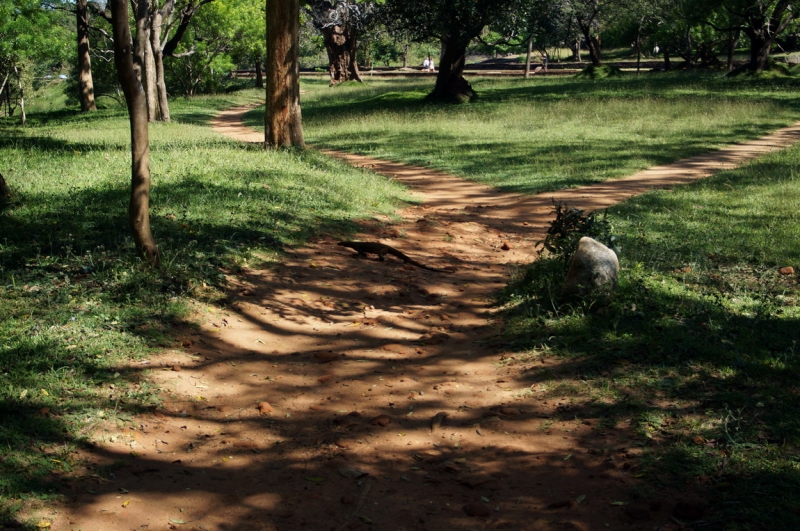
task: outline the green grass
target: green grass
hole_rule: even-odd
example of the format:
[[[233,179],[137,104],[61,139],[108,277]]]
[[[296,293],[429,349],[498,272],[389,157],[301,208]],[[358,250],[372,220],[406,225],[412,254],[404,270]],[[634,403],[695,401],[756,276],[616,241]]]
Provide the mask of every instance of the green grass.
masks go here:
[[[351,220],[377,212],[390,213],[405,196],[400,186],[332,160],[315,152],[264,151],[257,146],[243,145],[213,133],[206,123],[218,110],[257,99],[261,94],[254,91],[225,96],[172,101],[173,123],[151,126],[153,184],[151,219],[155,236],[163,252],[164,269],[151,272],[136,259],[129,232],[127,214],[130,177],[129,126],[124,108],[113,108],[84,116],[69,109],[30,114],[28,127],[19,129],[15,117],[0,121],[0,169],[14,193],[10,203],[0,207],[0,461],[0,522],[26,498],[46,499],[52,491],[52,480],[73,471],[71,454],[97,422],[129,422],[132,414],[155,406],[157,395],[140,373],[127,365],[161,347],[176,346],[174,325],[183,323],[197,301],[225,304],[226,275],[245,265],[265,264],[279,256],[282,249],[300,244],[319,233],[344,234],[356,229]]]
[[[571,187],[628,175],[638,170],[697,154],[734,142],[754,138],[797,120],[800,109],[796,80],[729,80],[718,74],[673,74],[626,75],[600,81],[561,77],[506,80],[479,78],[472,82],[480,97],[476,103],[456,107],[426,103],[423,98],[430,91],[432,80],[367,81],[364,86],[350,85],[329,89],[323,81],[304,80],[303,113],[306,139],[316,145],[428,166],[508,191],[527,193]],[[256,109],[249,117],[250,125],[263,128],[262,113]]]
[[[556,296],[564,271],[555,259],[544,259],[522,270],[500,300],[509,306],[504,339],[517,347],[516,364],[525,380],[548,391],[539,397],[572,395],[574,407],[563,416],[599,417],[605,427],[629,421],[646,453],[640,470],[653,492],[665,484],[712,501],[713,512],[706,519],[710,529],[800,529],[800,412],[800,288],[797,275],[782,276],[777,269],[789,265],[800,271],[800,215],[796,209],[800,198],[800,147],[795,147],[694,185],[638,197],[608,211],[621,248],[621,281],[613,299],[595,306],[561,303]],[[535,368],[539,356],[553,356],[569,362],[554,374]]]

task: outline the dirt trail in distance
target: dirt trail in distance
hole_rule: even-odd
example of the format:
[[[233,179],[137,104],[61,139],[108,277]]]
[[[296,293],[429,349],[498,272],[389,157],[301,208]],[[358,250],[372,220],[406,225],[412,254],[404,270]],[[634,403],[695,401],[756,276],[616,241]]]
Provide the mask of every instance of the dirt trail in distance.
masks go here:
[[[553,371],[568,371],[570,363],[544,356],[525,358],[493,343],[492,294],[506,283],[513,268],[530,261],[551,217],[553,199],[588,210],[606,207],[649,190],[687,183],[800,140],[800,123],[762,138],[597,185],[531,196],[508,194],[437,171],[342,153],[328,153],[406,183],[423,203],[400,211],[402,222],[364,221],[359,240],[380,240],[433,267],[455,266],[452,275],[421,270],[388,256],[385,262],[357,258],[325,235],[290,254],[273,270],[248,270],[234,279],[228,308],[210,309],[199,331],[187,331],[173,349],[127,370],[147,370],[168,398],[157,411],[94,435],[95,448],[86,456],[102,474],[88,473],[79,481],[67,481],[62,493],[69,502],[51,515],[53,529],[110,530],[146,529],[225,530],[512,530],[679,529],[671,518],[678,496],[693,502],[692,494],[638,489],[644,494],[635,500],[630,494],[642,486],[636,470],[643,444],[626,425],[604,426],[593,406],[544,393]],[[218,132],[246,142],[262,142],[264,136],[241,125],[241,116],[250,106],[223,112],[212,124]]]

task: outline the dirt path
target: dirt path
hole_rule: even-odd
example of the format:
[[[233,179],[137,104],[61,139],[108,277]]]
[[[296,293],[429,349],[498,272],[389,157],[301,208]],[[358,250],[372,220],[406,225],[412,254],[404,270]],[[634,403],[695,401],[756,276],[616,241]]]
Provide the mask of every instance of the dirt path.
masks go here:
[[[665,492],[632,498],[640,484],[635,471],[642,444],[625,425],[606,429],[587,405],[542,393],[543,370],[562,363],[544,356],[507,365],[513,355],[492,344],[491,294],[506,283],[515,264],[530,262],[556,198],[582,208],[602,208],[653,188],[685,183],[800,140],[800,124],[761,139],[598,185],[528,197],[506,194],[435,171],[338,153],[334,155],[405,182],[424,199],[422,206],[403,209],[401,223],[365,222],[359,239],[383,241],[432,266],[455,266],[453,275],[420,270],[388,257],[385,262],[357,259],[326,236],[293,253],[275,270],[251,270],[231,281],[236,287],[225,310],[210,309],[202,328],[179,338],[175,348],[134,368],[146,367],[168,398],[156,413],[95,435],[90,468],[81,481],[64,483],[67,504],[51,515],[54,529],[109,530],[125,529],[250,530],[445,530],[678,529],[671,517],[677,494]],[[246,141],[261,141],[262,136],[240,126],[241,108],[223,113],[213,124],[219,132]]]

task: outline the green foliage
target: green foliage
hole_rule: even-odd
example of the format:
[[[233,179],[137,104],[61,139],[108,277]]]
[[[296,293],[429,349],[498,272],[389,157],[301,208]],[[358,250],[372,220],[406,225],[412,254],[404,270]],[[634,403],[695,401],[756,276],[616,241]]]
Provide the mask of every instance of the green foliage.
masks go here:
[[[620,68],[610,65],[589,65],[576,75],[577,77],[595,80],[596,79],[605,79],[611,77],[622,75],[622,71]]]
[[[564,263],[568,264],[577,248],[580,239],[585,236],[590,237],[609,247],[613,247],[615,238],[611,234],[612,228],[605,213],[601,219],[596,212],[587,213],[583,210],[561,203],[556,203],[554,209],[554,217],[551,222],[544,240],[536,244],[541,246],[540,255],[546,250],[551,257]]]

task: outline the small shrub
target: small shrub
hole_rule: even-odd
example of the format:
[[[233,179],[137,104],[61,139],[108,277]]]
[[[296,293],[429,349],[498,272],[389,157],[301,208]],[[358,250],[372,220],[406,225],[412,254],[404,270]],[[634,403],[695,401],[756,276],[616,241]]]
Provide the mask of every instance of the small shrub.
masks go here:
[[[546,251],[550,253],[551,257],[562,262],[566,267],[573,255],[581,238],[587,236],[592,238],[609,247],[613,247],[615,238],[611,233],[612,228],[605,212],[600,218],[595,211],[588,214],[583,210],[560,203],[556,203],[554,209],[555,217],[551,223],[544,241],[537,242],[537,246],[541,245],[540,256]]]
[[[577,77],[595,79],[604,79],[610,77],[623,75],[623,73],[621,69],[617,67],[609,65],[590,65],[575,76]]]

